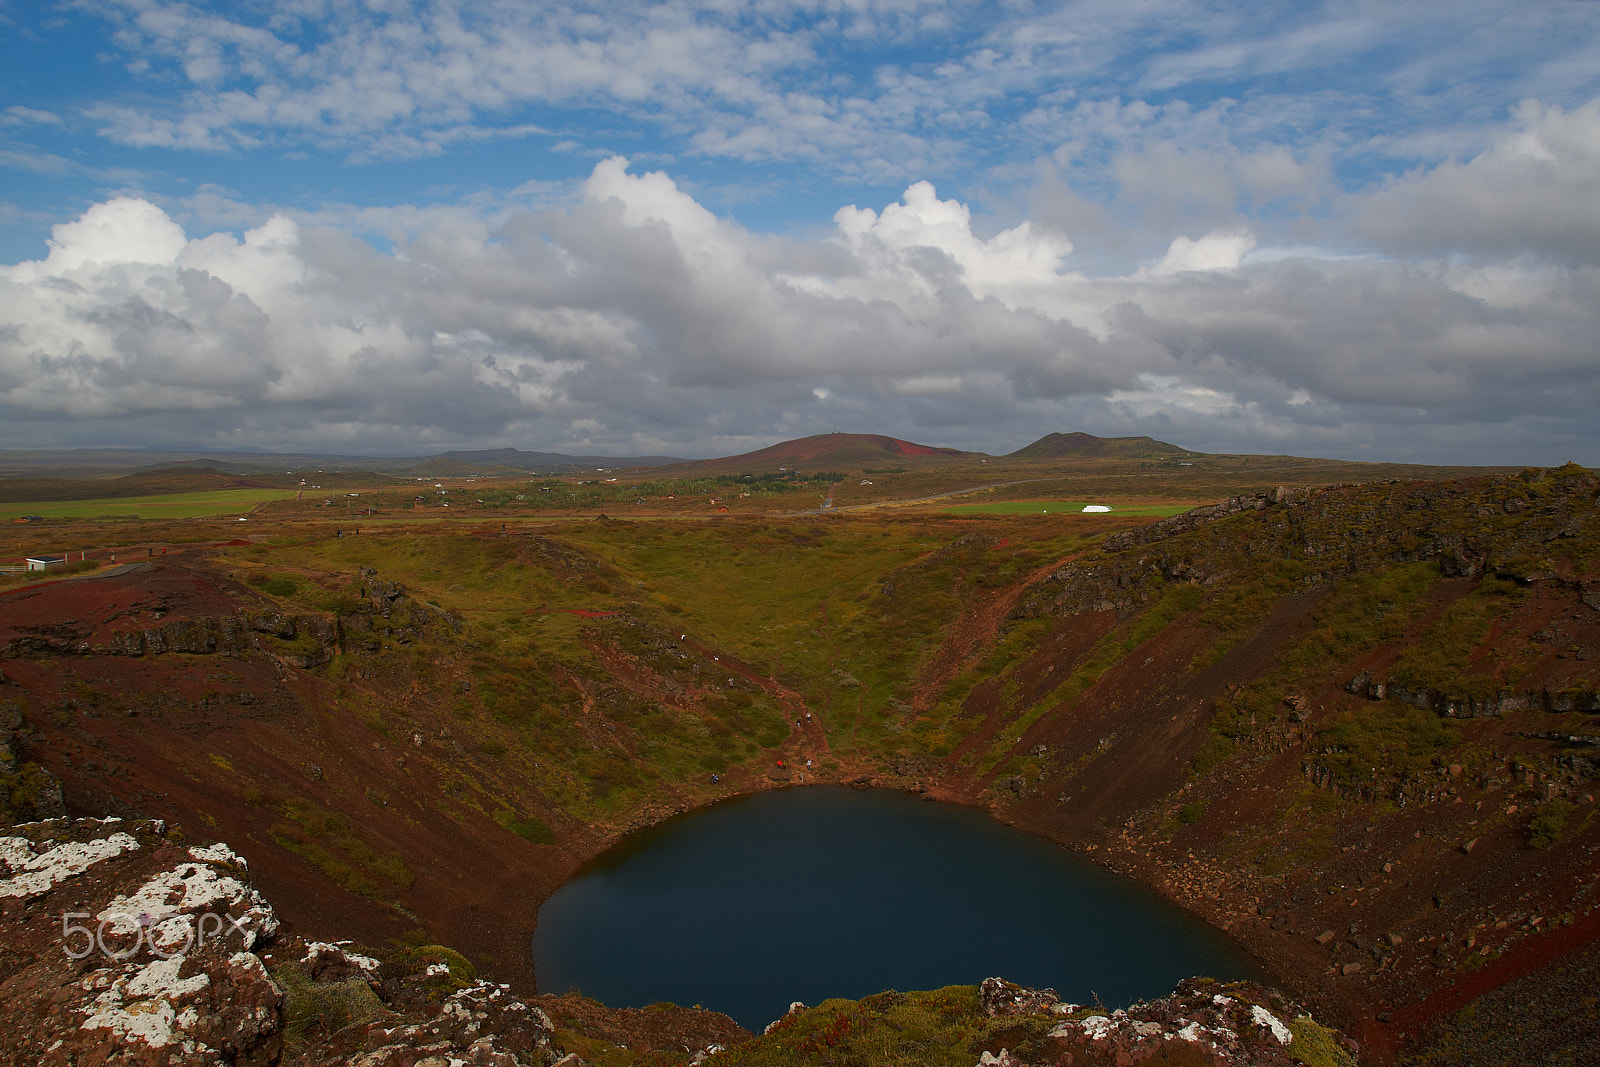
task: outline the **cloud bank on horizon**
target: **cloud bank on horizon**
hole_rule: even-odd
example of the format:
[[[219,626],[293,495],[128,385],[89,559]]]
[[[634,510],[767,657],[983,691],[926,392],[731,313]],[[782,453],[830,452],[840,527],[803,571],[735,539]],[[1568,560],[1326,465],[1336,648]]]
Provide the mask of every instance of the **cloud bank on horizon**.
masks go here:
[[[1600,462],[1600,3],[1311,3],[1275,10],[1190,0],[991,5],[847,0],[754,5],[289,2],[265,5],[83,0],[27,18],[1,1],[0,174],[0,447],[148,446],[396,452],[495,446],[617,454],[721,455],[838,427],[1002,453],[1055,429],[1158,436],[1192,448],[1462,463]]]

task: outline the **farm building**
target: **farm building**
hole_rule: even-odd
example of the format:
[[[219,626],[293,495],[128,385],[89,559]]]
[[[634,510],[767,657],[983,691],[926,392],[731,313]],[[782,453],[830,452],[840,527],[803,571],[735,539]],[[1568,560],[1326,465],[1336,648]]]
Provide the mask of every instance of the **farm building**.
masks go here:
[[[40,555],[26,558],[26,568],[30,571],[45,571],[55,567],[65,566],[67,560],[65,556],[53,555]]]

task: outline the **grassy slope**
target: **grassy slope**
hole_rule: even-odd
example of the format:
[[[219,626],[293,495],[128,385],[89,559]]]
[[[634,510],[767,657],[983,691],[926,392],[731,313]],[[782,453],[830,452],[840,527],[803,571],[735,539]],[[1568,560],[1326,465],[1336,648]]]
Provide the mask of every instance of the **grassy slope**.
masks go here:
[[[586,523],[554,531],[578,562],[531,558],[511,540],[470,540],[444,535],[328,539],[271,550],[276,562],[334,574],[364,566],[432,593],[430,599],[467,617],[482,709],[503,720],[502,702],[557,708],[581,704],[610,668],[595,650],[608,647],[647,660],[662,657],[645,645],[683,635],[683,646],[720,650],[793,691],[827,728],[831,750],[881,761],[903,754],[944,757],[979,724],[965,696],[991,679],[1000,686],[1002,731],[963,755],[959,770],[983,783],[999,775],[1037,773],[1041,759],[1014,752],[1008,740],[1042,721],[1071,717],[1072,707],[1132,654],[1180,623],[1198,638],[1189,669],[1213,663],[1262,624],[1282,598],[1317,582],[1329,590],[1306,635],[1216,706],[1211,738],[1199,759],[1209,770],[1251,740],[1250,720],[1277,720],[1283,692],[1334,679],[1360,654],[1409,635],[1414,645],[1394,663],[1393,678],[1462,697],[1522,681],[1529,653],[1499,651],[1491,661],[1471,654],[1490,621],[1516,601],[1517,555],[1501,559],[1511,578],[1482,579],[1442,616],[1417,629],[1426,593],[1442,580],[1435,559],[1385,565],[1411,534],[1401,527],[1330,572],[1324,558],[1266,544],[1265,514],[1247,513],[1160,549],[1197,558],[1168,567],[1204,566],[1228,579],[1203,587],[1140,573],[1126,617],[1046,686],[1026,682],[1018,668],[1042,633],[1039,619],[1016,618],[922,715],[906,715],[916,681],[942,633],[974,595],[1005,586],[1039,565],[1085,547],[1089,529],[1043,531],[1036,526],[1018,539],[983,534],[950,540],[951,528],[936,522],[797,522],[688,527],[657,523]],[[750,722],[718,713],[716,683],[707,676],[701,707],[617,711],[614,724],[640,739],[585,758],[578,778],[627,783],[626,796],[772,750],[780,701],[772,692],[755,694]],[[1334,788],[1377,796],[1378,784],[1353,778],[1369,747],[1388,764],[1396,781],[1453,752],[1449,726],[1424,713],[1395,737],[1381,706],[1351,711],[1321,727],[1333,752],[1316,766]],[[530,711],[521,740],[574,751],[573,727],[561,717]],[[1352,514],[1359,529],[1368,506],[1357,499],[1318,535],[1348,551]],[[1568,568],[1589,567],[1585,538],[1562,543]],[[631,623],[560,614],[573,609],[623,612]],[[579,789],[569,794],[575,815],[592,816]],[[709,668],[708,653],[693,653],[696,667]]]
[[[198,492],[183,492],[117,497],[40,501],[0,504],[0,522],[26,515],[35,515],[46,518],[165,518],[178,519],[246,513],[260,503],[294,498],[295,491],[286,489],[241,488]]]

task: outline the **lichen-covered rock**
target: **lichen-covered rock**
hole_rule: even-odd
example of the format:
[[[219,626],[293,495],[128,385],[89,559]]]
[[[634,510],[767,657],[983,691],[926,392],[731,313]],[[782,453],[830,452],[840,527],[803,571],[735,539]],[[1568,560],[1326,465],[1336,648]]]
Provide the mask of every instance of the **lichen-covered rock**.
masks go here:
[[[447,996],[442,1003],[419,1002],[417,1010],[349,1024],[326,1040],[285,1061],[294,1067],[424,1067],[541,1067],[556,1057],[550,1042],[555,1030],[547,1014],[512,994],[508,987],[480,980]]]
[[[60,819],[12,826],[0,840],[0,945],[4,945],[5,977],[0,987],[0,1062],[89,1067],[110,1063],[141,1065],[271,1064],[281,1053],[281,991],[254,950],[274,935],[279,925],[269,906],[245,881],[244,862],[225,847],[184,848],[168,838],[162,822]]]
[[[273,945],[280,926],[269,904],[249,885],[246,861],[223,844],[185,848],[170,837],[160,821],[62,820],[15,825],[0,835],[0,1060],[41,1066],[204,1067],[215,1063],[259,1067],[288,1061],[310,1067],[541,1067],[557,1056],[549,1017],[502,986],[418,967],[389,967],[345,944],[291,940]]]
[[[1050,1011],[1060,1000],[1053,988],[1035,990],[1020,986],[998,977],[989,977],[979,986],[980,1003],[985,1014],[989,1016],[1006,1015],[1036,1015]]]
[[[314,941],[306,944],[306,954],[302,962],[308,977],[314,981],[334,982],[357,978],[368,981],[375,980],[380,967],[379,960],[356,952],[345,945]]]
[[[1060,1002],[1051,990],[1031,990],[993,978],[984,982],[980,992],[984,1009],[990,1015],[1053,1016],[1061,1020],[1047,1032],[1042,1059],[1036,1047],[1025,1060],[1005,1049],[993,1054],[986,1052],[980,1063],[1024,1067],[1037,1063],[1070,1063],[1077,1067],[1127,1067],[1146,1062],[1158,1063],[1178,1059],[1184,1063],[1222,1067],[1288,1067],[1306,1062],[1355,1065],[1355,1045],[1314,1021],[1303,1009],[1275,991],[1249,982],[1220,983],[1207,979],[1190,979],[1180,983],[1171,996],[1114,1010]]]

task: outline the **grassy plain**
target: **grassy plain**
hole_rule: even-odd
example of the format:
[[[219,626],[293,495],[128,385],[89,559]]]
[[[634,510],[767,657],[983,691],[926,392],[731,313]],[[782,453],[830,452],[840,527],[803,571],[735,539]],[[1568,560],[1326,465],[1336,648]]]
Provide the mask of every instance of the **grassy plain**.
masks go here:
[[[295,490],[256,488],[65,501],[51,500],[0,504],[0,522],[27,516],[58,519],[183,519],[247,513],[263,503],[294,498]]]

